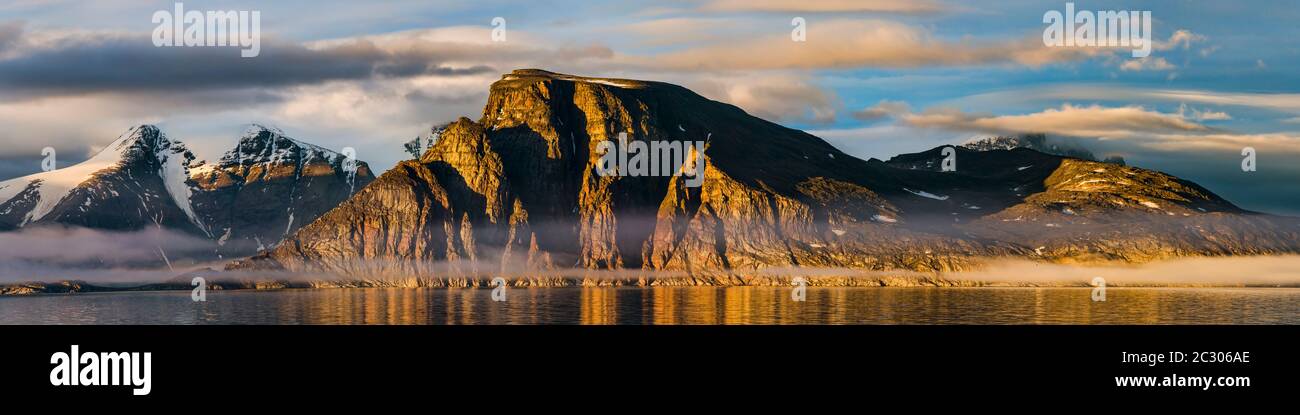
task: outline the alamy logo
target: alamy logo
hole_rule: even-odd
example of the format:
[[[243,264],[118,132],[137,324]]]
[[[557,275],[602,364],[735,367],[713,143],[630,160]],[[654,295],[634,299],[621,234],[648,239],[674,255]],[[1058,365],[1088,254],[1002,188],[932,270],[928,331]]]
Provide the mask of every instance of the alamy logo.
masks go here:
[[[153,44],[157,47],[216,47],[220,46],[241,47],[241,56],[245,58],[257,57],[260,53],[260,11],[207,11],[206,13],[198,11],[185,11],[183,3],[174,3],[174,11],[160,10],[155,12],[152,17],[152,22],[158,25],[152,33]]]
[[[55,149],[51,147],[44,147],[41,153],[44,157],[41,164],[41,168],[43,172],[49,172],[57,169],[57,153]]]
[[[1043,23],[1048,24],[1043,33],[1043,41],[1046,46],[1053,47],[1132,47],[1132,58],[1143,58],[1150,55],[1152,48],[1152,22],[1151,11],[1080,11],[1076,13],[1074,3],[1066,3],[1064,14],[1056,10],[1047,11],[1043,16]]]
[[[507,283],[505,279],[501,277],[496,277],[489,283],[494,288],[491,293],[491,299],[495,302],[505,302],[507,299]]]
[[[50,363],[55,365],[49,376],[50,383],[55,386],[117,386],[121,385],[134,386],[133,394],[137,396],[148,395],[151,390],[151,352],[111,353],[81,353],[78,345],[71,345],[70,353],[56,352],[51,356]]]
[[[702,185],[705,162],[704,157],[705,141],[678,141],[656,140],[651,141],[635,140],[629,141],[626,132],[619,132],[617,146],[613,141],[606,140],[599,143],[597,149],[601,156],[597,166],[597,173],[602,176],[660,177],[675,176],[688,176],[684,183],[686,187],[698,187]]]
[[[1093,289],[1091,292],[1091,299],[1095,302],[1106,302],[1106,283],[1104,278],[1100,277],[1095,277],[1092,281]]]
[[[941,172],[951,172],[956,171],[957,165],[957,160],[956,159],[957,153],[955,148],[951,146],[945,147],[940,151],[943,158],[941,161]]]

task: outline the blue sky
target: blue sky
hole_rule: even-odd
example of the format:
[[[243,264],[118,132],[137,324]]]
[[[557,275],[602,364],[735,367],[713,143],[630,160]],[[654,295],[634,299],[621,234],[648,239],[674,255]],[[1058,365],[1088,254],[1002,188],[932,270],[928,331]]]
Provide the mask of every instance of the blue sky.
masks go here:
[[[962,2],[885,0],[523,1],[432,2],[428,1],[186,1],[187,10],[259,10],[264,49],[258,58],[242,59],[230,48],[154,48],[150,39],[153,12],[172,9],[173,1],[16,0],[0,5],[0,126],[0,179],[36,171],[43,146],[58,148],[61,166],[84,159],[132,125],[153,122],[209,160],[218,158],[249,122],[277,126],[296,138],[333,148],[352,147],[377,169],[386,169],[402,157],[401,143],[458,116],[478,117],[490,83],[514,68],[537,67],[574,74],[660,80],[684,85],[712,99],[736,104],[753,114],[822,136],[853,155],[881,158],[990,135],[1038,132],[1143,166],[1194,180],[1248,209],[1300,215],[1300,41],[1300,11],[1286,1],[1078,1],[1077,10],[1150,10],[1156,47],[1150,57],[1134,60],[1126,50],[1095,48],[1048,48],[1041,43],[1044,12],[1065,9],[1065,2],[1021,1]],[[1242,173],[1240,151],[1247,146],[1257,149],[1259,171]],[[506,18],[507,42],[490,42],[492,18]],[[808,42],[790,41],[793,17],[807,20]]]

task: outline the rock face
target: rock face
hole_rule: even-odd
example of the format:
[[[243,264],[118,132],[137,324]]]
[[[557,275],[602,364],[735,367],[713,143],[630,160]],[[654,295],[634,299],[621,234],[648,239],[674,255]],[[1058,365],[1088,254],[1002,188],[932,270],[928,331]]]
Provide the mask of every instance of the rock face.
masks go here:
[[[71,167],[0,182],[0,232],[29,226],[58,225],[120,231],[136,230],[157,226],[211,239],[214,243],[214,255],[239,256],[255,254],[260,244],[274,245],[280,238],[340,203],[374,179],[365,163],[357,162],[355,170],[344,169],[345,157],[331,151],[295,141],[259,126],[242,137],[238,146],[213,165],[198,161],[183,143],[169,138],[153,125],[134,126],[92,159]]]
[[[196,188],[193,204],[200,221],[205,224],[210,235],[215,238],[223,251],[232,255],[274,245],[283,238],[341,203],[373,180],[373,176],[365,162],[355,161],[350,165],[345,155],[287,137],[280,131],[254,125],[242,135],[235,148],[224,154],[217,163],[202,164],[192,169],[191,178]]]
[[[702,284],[748,283],[764,272],[798,267],[928,271],[965,269],[983,258],[1013,256],[1065,261],[1102,259],[1141,260],[1180,255],[1296,252],[1296,220],[1247,213],[1192,183],[1150,171],[1050,155],[1027,149],[979,151],[958,148],[958,172],[937,172],[942,149],[880,161],[855,159],[812,135],[755,118],[736,107],[704,98],[682,87],[656,82],[575,77],[537,70],[517,70],[494,83],[480,120],[462,118],[440,130],[438,141],[420,159],[403,162],[337,208],[290,236],[277,248],[228,268],[326,272],[420,286],[465,277],[465,285],[482,282],[466,276],[499,273],[520,276],[516,284],[545,284],[546,270],[561,268],[670,271],[676,280]],[[604,176],[597,173],[601,142],[617,140],[618,133],[646,142],[704,141],[704,179],[701,187],[687,187],[685,177]]]

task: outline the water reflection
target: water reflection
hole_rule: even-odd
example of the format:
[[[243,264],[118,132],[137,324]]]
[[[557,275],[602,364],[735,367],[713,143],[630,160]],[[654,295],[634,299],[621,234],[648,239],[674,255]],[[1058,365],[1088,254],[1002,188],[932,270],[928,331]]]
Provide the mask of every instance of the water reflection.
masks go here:
[[[491,301],[491,289],[341,289],[209,292],[207,303],[190,302],[189,291],[101,293],[0,298],[0,323],[9,324],[598,324],[1157,324],[1300,324],[1300,289],[1262,288],[1111,288],[1105,302],[1092,302],[1089,288],[838,288],[808,287],[806,303],[791,300],[788,287],[662,287],[640,288],[577,287],[573,288],[512,288],[505,303]]]

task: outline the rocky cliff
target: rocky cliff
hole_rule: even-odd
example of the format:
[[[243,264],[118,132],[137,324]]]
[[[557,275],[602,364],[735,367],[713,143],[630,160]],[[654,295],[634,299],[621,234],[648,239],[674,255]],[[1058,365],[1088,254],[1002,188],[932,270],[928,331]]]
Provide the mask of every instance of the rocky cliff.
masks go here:
[[[579,77],[536,70],[518,70],[495,82],[478,121],[463,118],[441,129],[436,143],[418,159],[401,163],[349,200],[291,236],[274,250],[230,265],[230,269],[333,273],[403,285],[437,285],[452,279],[477,285],[476,276],[497,274],[517,277],[516,284],[546,284],[547,269],[652,270],[676,283],[704,284],[753,283],[758,276],[789,268],[935,271],[964,269],[992,257],[1028,257],[1055,261],[1148,260],[1172,256],[1296,252],[1296,220],[1246,213],[1197,185],[1152,171],[1045,154],[1027,149],[979,151],[959,148],[957,172],[936,172],[941,150],[866,162],[843,153],[818,137],[752,117],[737,107],[709,100],[681,87],[657,82]],[[704,142],[703,185],[690,188],[684,176],[598,175],[602,141],[617,142],[619,133],[647,143]]]

